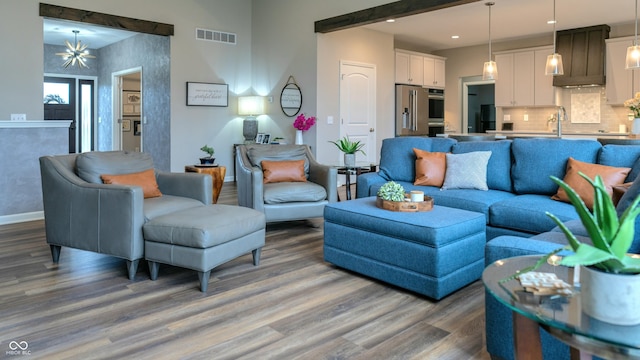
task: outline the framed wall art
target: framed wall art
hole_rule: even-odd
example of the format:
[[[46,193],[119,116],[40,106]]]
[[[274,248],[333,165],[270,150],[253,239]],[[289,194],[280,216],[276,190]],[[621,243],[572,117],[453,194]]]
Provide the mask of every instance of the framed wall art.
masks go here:
[[[123,119],[122,122],[122,131],[127,132],[131,131],[131,120],[129,119]]]
[[[209,106],[228,107],[228,84],[205,83],[197,82],[187,82],[186,103],[187,106]]]

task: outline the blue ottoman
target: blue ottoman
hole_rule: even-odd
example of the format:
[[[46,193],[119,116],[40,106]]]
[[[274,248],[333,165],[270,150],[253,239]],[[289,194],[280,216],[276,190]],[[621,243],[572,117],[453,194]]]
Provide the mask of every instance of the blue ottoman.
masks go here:
[[[343,268],[437,299],[441,298],[480,278],[484,267],[484,249],[486,241],[485,226],[486,220],[484,214],[436,205],[431,212],[396,212],[378,208],[375,204],[375,196],[348,201],[328,204],[324,211],[324,260]]]

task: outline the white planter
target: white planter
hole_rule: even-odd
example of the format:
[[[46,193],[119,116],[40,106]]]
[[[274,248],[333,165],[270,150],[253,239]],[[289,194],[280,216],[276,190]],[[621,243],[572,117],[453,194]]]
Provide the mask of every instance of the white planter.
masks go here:
[[[302,145],[303,143],[303,131],[301,130],[296,130],[295,144],[298,145]]]
[[[345,167],[355,167],[356,161],[356,155],[354,154],[344,154],[344,161]]]
[[[581,298],[583,311],[588,315],[596,319],[609,323],[620,325],[635,325],[640,324],[640,312],[638,309],[640,302],[640,275],[613,274],[604,272],[586,267],[581,267]]]

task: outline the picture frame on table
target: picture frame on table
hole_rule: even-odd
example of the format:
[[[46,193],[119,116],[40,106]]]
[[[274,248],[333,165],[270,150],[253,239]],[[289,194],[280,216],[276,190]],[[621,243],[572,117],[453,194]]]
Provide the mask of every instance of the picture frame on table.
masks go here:
[[[228,107],[228,84],[193,82],[187,82],[186,97],[186,106],[205,106]]]
[[[264,135],[266,134],[260,133],[258,133],[255,140],[256,144],[261,144],[263,143]]]
[[[268,144],[270,143],[270,139],[271,137],[269,133],[265,133],[267,134],[263,134],[262,144]]]

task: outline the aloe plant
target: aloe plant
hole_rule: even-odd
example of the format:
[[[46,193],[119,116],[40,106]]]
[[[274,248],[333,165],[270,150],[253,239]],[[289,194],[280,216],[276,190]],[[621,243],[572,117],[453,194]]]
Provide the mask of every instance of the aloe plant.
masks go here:
[[[377,193],[378,196],[384,200],[391,201],[404,201],[405,195],[405,191],[401,184],[391,181],[389,181],[381,186]]]
[[[346,154],[354,154],[360,152],[365,155],[366,155],[362,148],[366,145],[358,141],[351,141],[347,135],[341,139],[337,141],[328,141],[338,147],[338,149]]]
[[[640,274],[640,258],[627,255],[634,239],[635,221],[640,212],[640,207],[637,206],[640,201],[640,196],[635,199],[619,218],[612,200],[608,193],[601,177],[596,176],[594,181],[584,174],[579,174],[594,187],[594,197],[593,210],[589,211],[585,204],[575,191],[563,181],[551,175],[552,180],[565,190],[571,202],[575,208],[591,240],[593,245],[581,243],[571,231],[555,215],[545,212],[560,228],[568,239],[569,245],[563,249],[572,249],[574,253],[561,259],[560,264],[567,266],[593,266],[606,272],[613,273],[619,273]],[[555,251],[551,254],[547,254],[546,258],[559,251]]]

